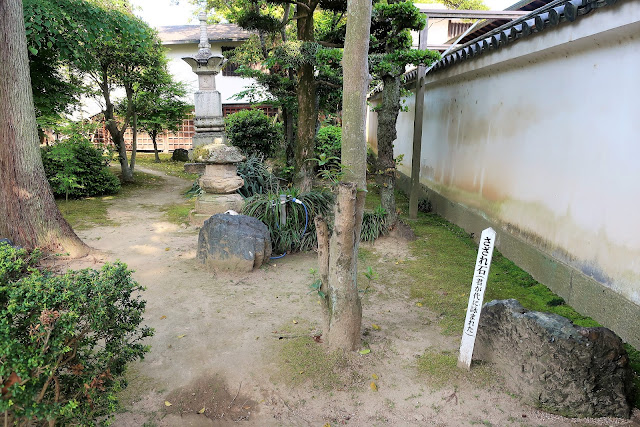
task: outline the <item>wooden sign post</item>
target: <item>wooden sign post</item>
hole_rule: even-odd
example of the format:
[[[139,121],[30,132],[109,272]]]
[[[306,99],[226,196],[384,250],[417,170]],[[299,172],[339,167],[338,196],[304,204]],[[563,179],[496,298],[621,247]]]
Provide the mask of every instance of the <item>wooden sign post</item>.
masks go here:
[[[471,288],[468,306],[461,343],[457,367],[469,370],[471,363],[477,330],[485,291],[495,243],[496,233],[492,228],[487,228],[481,233],[480,243]]]

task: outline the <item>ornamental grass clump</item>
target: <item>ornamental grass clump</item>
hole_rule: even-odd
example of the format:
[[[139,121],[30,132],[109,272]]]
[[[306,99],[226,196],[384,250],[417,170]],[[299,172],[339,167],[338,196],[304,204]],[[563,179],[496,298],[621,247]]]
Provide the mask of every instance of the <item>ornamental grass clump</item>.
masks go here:
[[[110,415],[118,409],[117,393],[126,386],[124,375],[127,363],[143,358],[149,347],[142,341],[153,334],[151,329],[141,325],[145,304],[139,295],[143,288],[132,279],[130,270],[122,263],[105,264],[99,271],[88,269],[58,275],[36,267],[40,254],[0,243],[0,393],[0,412],[3,416],[5,425],[94,425],[108,420]]]
[[[273,253],[278,254],[311,250],[317,246],[317,240],[314,219],[317,215],[330,216],[333,208],[334,198],[332,193],[326,190],[314,190],[300,195],[297,188],[283,189],[281,193],[270,192],[263,194],[257,194],[245,200],[243,214],[254,217],[266,224],[270,231]],[[284,194],[287,200],[285,204],[286,210],[286,221],[285,225],[280,225],[280,194]],[[300,199],[304,205],[293,202],[292,198]],[[305,214],[305,205],[307,209],[307,214]]]

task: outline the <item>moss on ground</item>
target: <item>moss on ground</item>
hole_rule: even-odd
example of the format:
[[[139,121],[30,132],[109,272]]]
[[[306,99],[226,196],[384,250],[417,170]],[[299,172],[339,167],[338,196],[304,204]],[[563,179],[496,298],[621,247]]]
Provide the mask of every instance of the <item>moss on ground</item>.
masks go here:
[[[117,226],[118,222],[108,218],[108,208],[119,199],[125,198],[130,196],[136,191],[140,189],[147,189],[157,187],[162,184],[163,178],[153,175],[141,172],[134,172],[135,183],[123,184],[119,193],[111,196],[92,197],[81,199],[67,201],[60,199],[56,200],[57,205],[64,217],[75,230],[81,230],[99,226]],[[121,176],[119,167],[112,166],[111,170],[117,177]]]
[[[67,220],[74,230],[82,230],[91,228],[97,226],[117,226],[116,222],[108,218],[107,210],[111,203],[113,196],[106,196],[104,197],[94,197],[82,199],[65,201],[66,200],[56,200],[56,203],[66,221]]]
[[[189,223],[189,215],[191,211],[195,208],[195,199],[191,199],[181,203],[177,203],[166,205],[161,208],[161,211],[165,213],[166,218],[169,222],[180,225]]]
[[[487,387],[497,382],[496,372],[492,370],[489,364],[479,363],[474,363],[473,368],[469,371],[460,370],[457,366],[457,355],[451,352],[439,352],[433,349],[428,349],[418,358],[417,365],[418,372],[427,378],[429,385],[435,388],[439,389],[445,386],[458,386],[469,381],[480,387]]]
[[[171,160],[171,155],[166,153],[159,153],[160,163],[155,163],[155,157],[153,153],[138,153],[136,160],[137,163],[147,168],[163,172],[170,176],[174,176],[194,181],[198,178],[197,174],[188,173],[184,171],[184,162],[179,162]]]

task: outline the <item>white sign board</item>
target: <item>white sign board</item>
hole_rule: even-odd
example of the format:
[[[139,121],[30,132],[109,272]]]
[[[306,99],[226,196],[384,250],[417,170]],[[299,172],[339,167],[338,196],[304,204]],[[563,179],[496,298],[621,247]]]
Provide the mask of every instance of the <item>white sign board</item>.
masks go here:
[[[480,242],[471,288],[467,312],[462,337],[458,362],[458,367],[469,370],[471,363],[477,330],[485,291],[496,237],[496,232],[491,228],[486,228],[481,235]]]

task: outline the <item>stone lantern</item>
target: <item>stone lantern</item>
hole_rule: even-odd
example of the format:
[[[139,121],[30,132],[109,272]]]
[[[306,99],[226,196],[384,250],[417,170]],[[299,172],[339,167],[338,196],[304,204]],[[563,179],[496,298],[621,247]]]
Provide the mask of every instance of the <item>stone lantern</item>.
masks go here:
[[[204,172],[197,182],[205,192],[196,199],[195,211],[191,213],[191,222],[195,225],[200,225],[212,215],[230,210],[241,211],[243,204],[243,197],[234,192],[245,184],[243,179],[237,175],[236,164],[245,159],[237,148],[226,144],[220,92],[216,91],[215,77],[221,70],[227,60],[220,54],[212,54],[208,40],[206,20],[206,14],[202,13],[198,16],[200,20],[200,41],[198,54],[181,58],[191,66],[194,72],[198,75],[199,89],[195,94],[195,110],[192,158],[196,162],[204,165]],[[190,168],[195,165],[186,164],[184,169]]]

